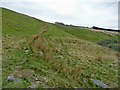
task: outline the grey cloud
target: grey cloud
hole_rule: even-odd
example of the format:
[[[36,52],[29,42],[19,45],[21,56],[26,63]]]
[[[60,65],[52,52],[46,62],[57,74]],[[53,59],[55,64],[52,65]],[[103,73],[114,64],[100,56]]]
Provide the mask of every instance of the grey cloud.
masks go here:
[[[10,2],[8,3],[2,3],[2,5],[8,8],[9,6],[9,8],[14,10],[17,11],[21,12],[22,13],[37,17],[38,19],[41,15],[42,16],[49,18],[58,19],[70,20],[77,19],[76,17],[69,15],[63,15],[59,14],[56,12],[50,9],[45,7],[42,5],[36,3],[30,2],[20,2],[22,3],[15,2],[11,2],[13,3]],[[28,6],[30,7],[27,7]]]

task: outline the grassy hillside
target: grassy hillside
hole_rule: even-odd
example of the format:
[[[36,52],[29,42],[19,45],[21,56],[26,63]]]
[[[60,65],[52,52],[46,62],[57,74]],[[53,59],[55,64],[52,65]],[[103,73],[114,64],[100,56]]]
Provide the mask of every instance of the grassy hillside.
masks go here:
[[[95,42],[96,43],[107,38],[111,38],[111,35],[100,32],[92,31],[86,28],[79,28],[73,27],[63,26],[59,25],[58,28],[62,28],[60,29],[75,36],[81,39],[86,40],[91,42]]]
[[[26,88],[31,87],[40,88],[49,87],[53,88],[54,87],[58,87],[62,88],[64,87],[68,87],[75,88],[73,87],[88,88],[100,88],[100,86],[96,85],[90,80],[91,78],[96,79],[97,79],[108,85],[108,86],[113,88],[118,87],[118,52],[115,51],[106,47],[103,47],[99,45],[97,45],[98,42],[114,37],[114,36],[99,32],[91,31],[87,29],[82,28],[78,28],[53,24],[44,22],[45,21],[39,20],[39,21],[32,17],[17,13],[13,11],[6,9],[2,8],[2,36],[3,34],[2,41],[3,49],[2,54],[3,66],[2,64],[3,72],[3,87],[6,88]],[[15,81],[11,80],[8,82],[6,82],[8,76],[12,76],[17,79],[18,79],[22,80],[19,82],[13,82]]]

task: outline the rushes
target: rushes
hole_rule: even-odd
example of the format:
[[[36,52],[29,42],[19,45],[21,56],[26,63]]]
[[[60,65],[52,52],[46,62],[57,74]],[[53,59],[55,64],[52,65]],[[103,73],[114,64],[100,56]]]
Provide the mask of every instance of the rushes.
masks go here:
[[[74,69],[73,70],[73,74],[75,79],[78,81],[80,80],[81,72],[81,66],[80,65],[76,65]]]
[[[30,47],[31,51],[35,53],[35,55],[39,55],[39,53],[41,50],[45,58],[50,60],[52,55],[52,53],[49,47],[46,42],[45,38],[42,37],[42,34],[46,32],[48,30],[48,26],[45,26],[45,29],[38,34],[37,35],[33,35],[30,39],[28,43],[29,47]]]
[[[66,61],[62,64],[61,68],[63,69],[61,71],[65,76],[67,72],[67,61]]]
[[[29,46],[31,43],[35,43],[33,42],[39,37],[36,35],[32,35],[34,36],[30,37],[28,44]]]
[[[61,77],[65,77],[68,80],[74,80],[75,83],[80,85],[84,87],[93,87],[90,85],[92,85],[90,81],[88,80],[92,77],[96,77],[95,78],[99,75],[101,75],[102,74],[98,73],[103,71],[99,71],[97,73],[97,69],[95,68],[100,68],[99,70],[102,68],[100,67],[103,66],[105,62],[110,61],[116,60],[117,59],[110,54],[112,53],[101,53],[104,51],[100,49],[97,48],[99,47],[94,48],[94,46],[88,46],[88,47],[82,43],[83,44],[76,45],[76,42],[71,43],[71,44],[66,41],[61,40],[61,38],[53,39],[47,41],[45,38],[41,37],[35,38],[38,37],[34,35],[31,41],[34,44],[31,44],[33,52],[34,51],[41,51],[46,59],[50,59],[52,58],[54,60],[51,60],[48,62],[55,73],[61,76]],[[64,84],[62,85],[66,87],[67,87],[69,83],[67,84],[62,82],[60,85]],[[108,68],[108,70],[110,66],[105,64],[105,69]],[[52,56],[54,53],[54,57]],[[49,47],[50,45],[51,47],[51,48]],[[73,41],[75,41],[74,39]],[[115,52],[114,54],[116,54]],[[80,47],[77,47],[78,46]],[[93,52],[94,51],[96,52]],[[87,80],[84,80],[85,79]]]
[[[98,55],[96,58],[97,61],[101,61],[102,60],[102,56]]]

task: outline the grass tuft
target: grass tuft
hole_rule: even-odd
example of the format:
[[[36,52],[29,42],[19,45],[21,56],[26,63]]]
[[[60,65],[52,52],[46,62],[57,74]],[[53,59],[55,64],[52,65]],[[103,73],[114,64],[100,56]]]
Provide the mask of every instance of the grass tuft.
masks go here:
[[[33,53],[34,51],[35,55],[39,55],[39,54],[41,50],[43,54],[46,59],[50,60],[52,57],[52,53],[50,48],[47,44],[45,38],[42,37],[42,34],[46,32],[48,30],[48,26],[45,26],[45,29],[38,34],[37,35],[33,35],[30,39],[28,43],[28,45],[31,49]]]

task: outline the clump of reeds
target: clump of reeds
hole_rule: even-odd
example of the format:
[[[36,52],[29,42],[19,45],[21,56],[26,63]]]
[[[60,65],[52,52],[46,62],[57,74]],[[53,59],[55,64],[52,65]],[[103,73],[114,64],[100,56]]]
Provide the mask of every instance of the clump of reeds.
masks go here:
[[[38,34],[36,35],[32,35],[34,36],[30,37],[30,39],[28,43],[29,46],[32,52],[36,52],[34,53],[38,55],[39,51],[43,51],[42,52],[46,59],[51,59],[52,54],[51,56],[52,53],[46,42],[45,38],[42,37],[42,34],[46,32],[48,30],[48,26],[45,26],[45,29]]]
[[[62,75],[66,75],[67,71],[67,61],[63,61],[65,62],[61,65],[61,70],[62,68],[61,72],[64,74]]]
[[[96,58],[96,60],[100,62],[101,60],[102,62],[102,56],[98,55]]]
[[[54,53],[57,53],[58,51],[57,47],[56,49],[55,47],[53,50]]]
[[[80,80],[81,72],[81,66],[80,65],[76,65],[72,71],[73,73],[73,77],[74,75],[75,80],[79,81]]]

